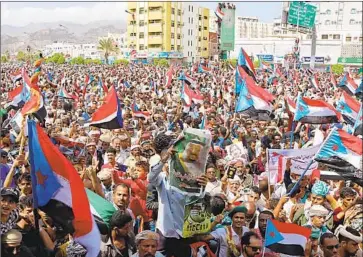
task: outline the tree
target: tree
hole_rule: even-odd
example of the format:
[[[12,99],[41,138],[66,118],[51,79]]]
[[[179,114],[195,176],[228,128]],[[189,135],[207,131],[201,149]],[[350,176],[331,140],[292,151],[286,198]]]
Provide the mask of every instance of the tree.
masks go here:
[[[76,64],[78,65],[85,64],[85,59],[83,57],[79,56],[79,57],[72,58],[70,62],[70,64],[74,64],[72,65]]]
[[[344,66],[341,64],[335,64],[331,66],[331,69],[334,74],[339,75],[343,74],[344,70]]]
[[[167,67],[169,66],[169,62],[165,59],[154,59],[153,62],[154,65],[163,67]]]
[[[86,59],[85,62],[85,64],[94,64],[98,65],[102,64],[102,61],[98,59]]]
[[[46,59],[47,64],[48,63],[52,63],[61,64],[65,63],[65,58],[63,54],[61,53],[56,53]],[[36,56],[39,57],[39,55]]]
[[[115,60],[114,65],[119,65],[120,64],[124,65],[128,65],[129,61],[126,59],[117,59],[119,60]]]
[[[65,58],[62,54],[61,57],[60,55],[56,62],[58,64],[64,64],[65,62]]]
[[[16,59],[19,61],[26,61],[26,55],[23,51],[19,51],[17,54]]]
[[[105,59],[107,65],[108,63],[108,57],[113,53],[117,54],[119,50],[115,45],[112,39],[110,38],[106,38],[108,39],[102,39],[99,41],[99,45],[97,49],[103,51],[104,53],[104,55]]]
[[[5,63],[9,61],[9,60],[6,55],[2,55],[1,58],[1,63]]]
[[[253,62],[254,68],[258,68],[260,65],[260,60],[258,59]]]

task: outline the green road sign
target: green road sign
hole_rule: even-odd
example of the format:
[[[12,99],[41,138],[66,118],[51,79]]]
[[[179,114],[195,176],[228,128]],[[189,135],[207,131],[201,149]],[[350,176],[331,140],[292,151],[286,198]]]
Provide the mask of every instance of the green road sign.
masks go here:
[[[312,5],[304,3],[305,2],[297,2],[295,1],[290,3],[287,22],[294,25],[305,28],[312,29],[314,25],[315,21],[316,11],[316,7]]]

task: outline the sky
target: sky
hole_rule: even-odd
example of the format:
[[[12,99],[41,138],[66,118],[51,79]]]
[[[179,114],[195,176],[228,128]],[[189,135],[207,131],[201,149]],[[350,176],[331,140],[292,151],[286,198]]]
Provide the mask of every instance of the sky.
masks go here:
[[[127,2],[40,2],[32,2],[1,2],[1,25],[25,26],[31,23],[54,22],[62,21],[85,24],[101,20],[118,20],[122,21],[126,19],[125,10],[127,6]],[[237,8],[236,13],[237,16],[253,16],[258,17],[260,21],[267,22],[272,22],[274,18],[280,16],[282,3],[280,2],[257,2],[239,2],[235,3]],[[209,8],[215,10],[217,2],[198,2],[200,6]]]

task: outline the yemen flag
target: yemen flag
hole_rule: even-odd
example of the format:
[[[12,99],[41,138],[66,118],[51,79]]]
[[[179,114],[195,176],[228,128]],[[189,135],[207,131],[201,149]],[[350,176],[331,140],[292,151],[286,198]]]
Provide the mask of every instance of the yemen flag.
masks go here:
[[[102,197],[95,193],[90,190],[86,189],[88,200],[90,204],[90,209],[93,216],[100,231],[103,235],[108,233],[109,223],[111,217],[116,210],[112,203],[111,203]]]
[[[29,120],[28,123],[29,152],[31,168],[31,175],[34,203],[34,208],[39,208],[50,216],[53,220],[61,225],[65,232],[71,234],[74,240],[86,248],[87,252],[87,257],[97,257],[100,251],[100,233],[91,213],[88,199],[84,187],[83,183],[78,173],[73,166],[52,142],[40,126],[36,124],[34,120]]]
[[[360,178],[362,170],[362,152],[363,154],[362,145],[362,139],[352,135],[343,130],[334,128],[325,140],[319,150],[316,154],[314,158],[316,161],[324,163],[328,166],[332,168],[337,171],[354,173],[356,177]]]
[[[298,224],[288,223],[284,223],[274,220],[268,220],[267,225],[265,237],[265,247],[269,248],[276,253],[280,253],[295,256],[304,256],[305,247],[310,236],[311,230],[307,228],[296,225]]]
[[[115,129],[122,128],[123,126],[122,111],[120,106],[120,102],[117,95],[115,88],[112,86],[104,100],[104,104],[99,108],[95,112],[92,116],[92,119],[89,126],[93,126],[106,129]]]
[[[304,123],[317,124],[334,123],[338,123],[342,120],[342,116],[333,106],[326,102],[322,100],[318,100],[306,98],[299,95],[297,101],[296,105],[296,109],[294,117],[294,121],[298,121]]]
[[[342,80],[340,82],[338,86],[340,87],[348,93],[348,94],[353,95],[354,95],[358,87],[358,86],[354,80],[350,77],[348,73],[346,73]]]
[[[146,120],[150,118],[151,116],[151,114],[149,112],[145,111],[140,111],[136,104],[136,101],[135,98],[131,106],[132,112],[134,117],[141,118],[145,119]]]
[[[337,107],[336,109],[342,114],[345,121],[351,125],[355,125],[354,124],[357,119],[361,104],[347,93],[344,90],[342,95],[337,103]]]

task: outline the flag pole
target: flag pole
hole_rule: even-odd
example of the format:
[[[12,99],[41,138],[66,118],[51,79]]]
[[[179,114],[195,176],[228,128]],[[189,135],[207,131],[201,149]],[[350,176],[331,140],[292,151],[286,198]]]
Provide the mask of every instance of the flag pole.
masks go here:
[[[265,245],[263,248],[262,257],[264,257],[266,248]]]
[[[294,137],[294,132],[296,125],[295,121],[293,121],[291,129],[290,140],[290,149],[292,149],[292,145]]]

